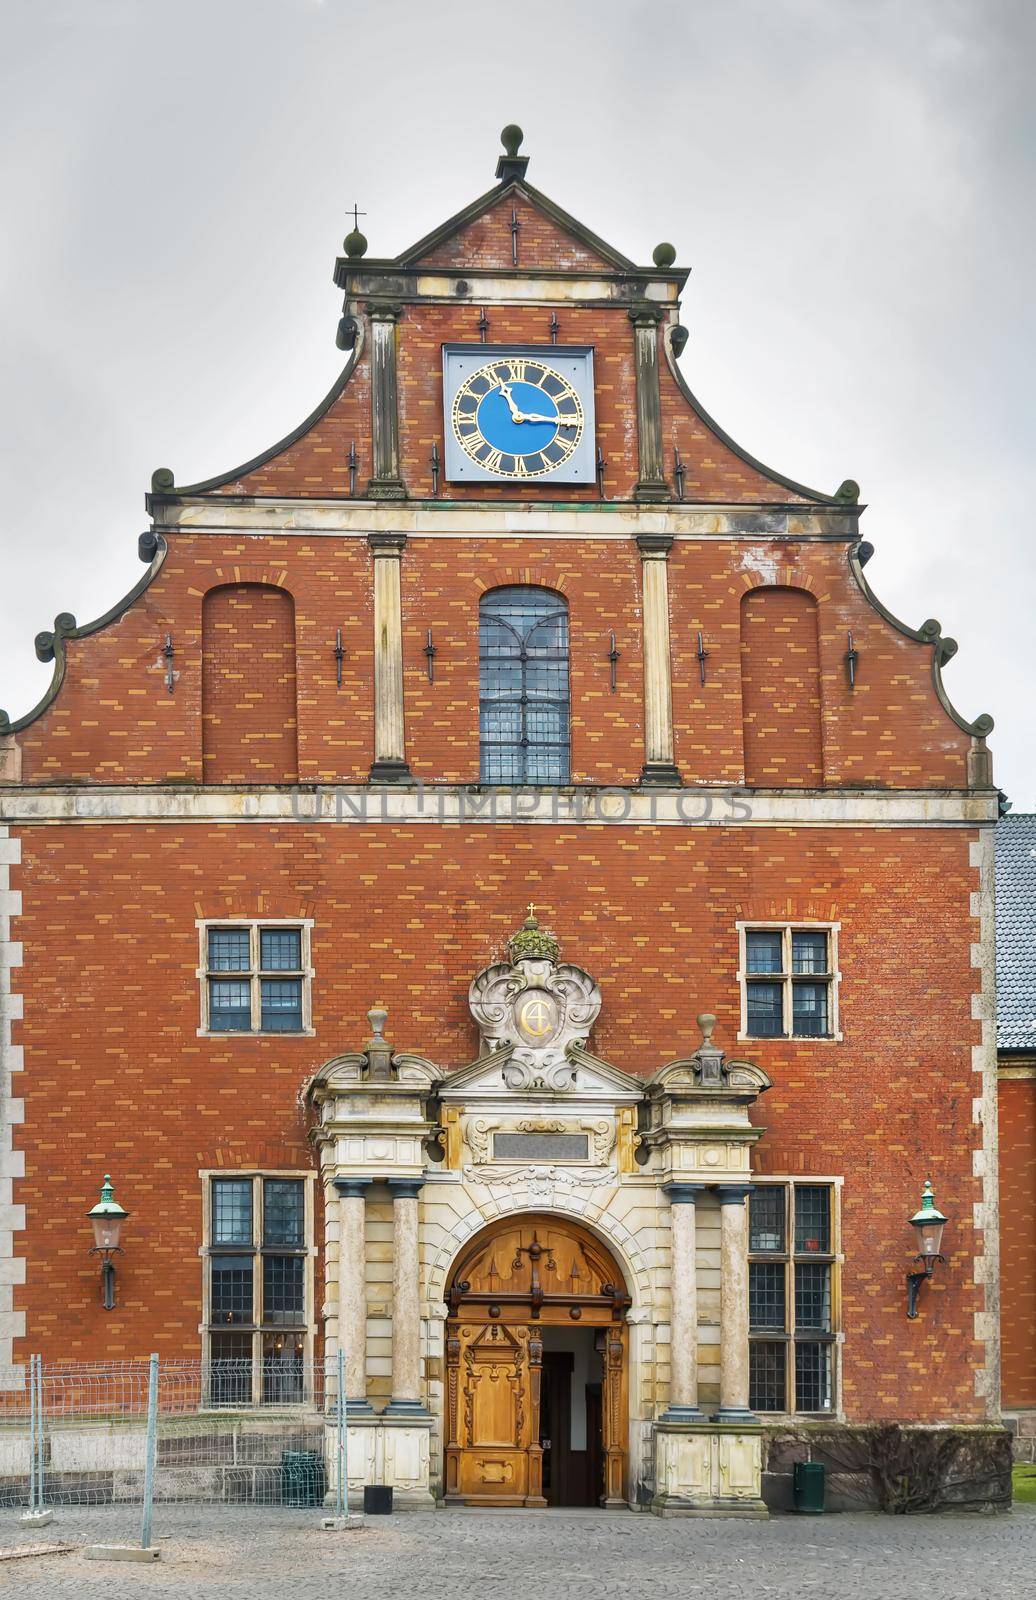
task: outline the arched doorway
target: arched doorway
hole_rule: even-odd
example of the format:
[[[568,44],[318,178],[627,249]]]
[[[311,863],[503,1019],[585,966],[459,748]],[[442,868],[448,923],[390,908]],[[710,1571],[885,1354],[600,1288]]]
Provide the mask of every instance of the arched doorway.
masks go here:
[[[563,1217],[530,1213],[499,1220],[478,1234],[456,1261],[446,1293],[446,1502],[473,1505],[625,1505],[628,1443],[627,1310],[631,1302],[621,1270],[606,1247],[582,1225]]]

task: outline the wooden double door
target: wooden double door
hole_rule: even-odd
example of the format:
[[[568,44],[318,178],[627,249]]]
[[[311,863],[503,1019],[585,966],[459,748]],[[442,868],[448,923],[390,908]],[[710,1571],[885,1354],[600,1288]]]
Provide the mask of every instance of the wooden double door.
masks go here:
[[[449,1502],[476,1505],[625,1505],[628,1443],[627,1312],[630,1301],[620,1272],[610,1253],[589,1232],[566,1220],[532,1214],[500,1221],[477,1237],[458,1263],[447,1293],[445,1498]]]

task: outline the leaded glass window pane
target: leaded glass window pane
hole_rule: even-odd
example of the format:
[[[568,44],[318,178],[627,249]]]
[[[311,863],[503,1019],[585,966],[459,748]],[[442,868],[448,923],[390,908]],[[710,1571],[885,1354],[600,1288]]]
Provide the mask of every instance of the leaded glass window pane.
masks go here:
[[[781,973],[783,969],[782,946],[782,934],[778,931],[750,931],[746,935],[747,971],[752,974]]]
[[[260,967],[262,971],[298,971],[301,967],[301,929],[265,928],[260,930]]]
[[[798,1342],[795,1347],[795,1404],[798,1411],[820,1411],[829,1410],[831,1406],[831,1347],[827,1342]]]
[[[828,1264],[807,1262],[795,1265],[795,1324],[797,1329],[810,1329],[827,1332],[831,1330],[831,1270]]]
[[[548,590],[530,586],[513,586],[494,590],[483,598],[480,607],[480,733],[482,782],[556,784],[569,782],[570,770],[568,613],[565,599]]]
[[[795,1035],[809,1037],[822,1037],[829,1033],[828,1010],[829,991],[827,983],[803,983],[796,980],[792,984],[793,1007],[793,1025],[792,1030]]]
[[[750,1242],[749,1247],[751,1252],[782,1252],[785,1248],[785,1190],[777,1185],[758,1186],[749,1196]]]
[[[212,1244],[217,1245],[252,1244],[252,1193],[253,1187],[251,1179],[219,1179],[212,1182]]]
[[[824,1186],[797,1186],[795,1190],[795,1254],[829,1253],[831,1249],[830,1206],[830,1190]]]
[[[208,965],[210,970],[221,972],[247,972],[250,968],[250,945],[248,928],[209,927],[208,932]]]
[[[752,981],[747,985],[747,1033],[759,1037],[780,1037],[783,1032],[783,984]]]
[[[261,1029],[265,1032],[297,1032],[302,1030],[302,979],[283,980],[261,979]]]
[[[304,1222],[303,1184],[301,1180],[267,1179],[264,1184],[264,1244],[285,1247],[302,1247]]]
[[[792,934],[792,969],[795,974],[827,973],[830,969],[828,963],[828,938],[826,932],[799,931]]]
[[[214,1331],[210,1337],[210,1360],[208,1394],[209,1404],[214,1407],[250,1405],[252,1398],[252,1335],[248,1333]]]
[[[750,1326],[752,1330],[784,1330],[786,1322],[785,1309],[785,1268],[783,1263],[753,1262],[749,1264],[749,1306]]]
[[[782,1342],[753,1341],[749,1348],[749,1406],[754,1412],[783,1412],[786,1407],[786,1345]]]
[[[262,1397],[265,1405],[299,1404],[304,1398],[304,1342],[302,1336],[278,1333],[264,1335],[262,1342]]]
[[[248,980],[209,979],[209,1031],[248,1031],[251,1025],[251,999],[250,984]]]
[[[266,1255],[263,1259],[263,1322],[268,1325],[294,1325],[304,1322],[304,1276],[305,1258],[301,1255]]]
[[[214,1323],[235,1324],[247,1324],[253,1322],[253,1268],[251,1255],[220,1255],[211,1257],[211,1319]]]

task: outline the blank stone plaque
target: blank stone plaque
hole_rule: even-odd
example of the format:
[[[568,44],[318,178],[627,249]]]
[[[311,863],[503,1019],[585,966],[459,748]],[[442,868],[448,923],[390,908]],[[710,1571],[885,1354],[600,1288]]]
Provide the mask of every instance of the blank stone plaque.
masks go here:
[[[531,1133],[497,1132],[494,1136],[494,1158],[499,1159],[538,1160],[588,1160],[589,1140],[586,1133]]]

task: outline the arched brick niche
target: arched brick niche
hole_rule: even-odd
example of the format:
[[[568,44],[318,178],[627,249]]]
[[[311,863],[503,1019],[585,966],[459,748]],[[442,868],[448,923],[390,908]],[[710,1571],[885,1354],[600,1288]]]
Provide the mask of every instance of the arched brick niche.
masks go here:
[[[298,753],[294,602],[289,592],[272,584],[238,583],[209,590],[203,601],[202,652],[202,740],[203,776],[206,783],[290,783],[298,780]]]
[[[823,782],[823,758],[817,601],[807,590],[790,587],[765,587],[747,591],[741,601],[741,662],[745,781],[748,786],[771,788],[820,786]]]

